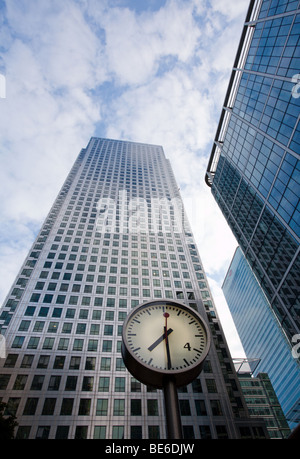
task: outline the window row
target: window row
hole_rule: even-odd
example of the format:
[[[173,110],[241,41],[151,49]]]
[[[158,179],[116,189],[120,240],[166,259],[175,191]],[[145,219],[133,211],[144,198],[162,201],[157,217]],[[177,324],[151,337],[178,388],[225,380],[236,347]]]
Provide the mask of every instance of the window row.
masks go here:
[[[19,397],[12,397],[8,399],[4,415],[9,415],[30,416],[39,415],[38,411],[41,410],[40,415],[50,416],[54,415],[69,416],[73,415],[82,416],[123,416],[128,415],[125,404],[126,404],[126,399],[112,399],[112,409],[108,409],[110,400],[105,398],[96,399],[96,406],[93,408],[93,399],[89,398],[80,398],[78,401],[73,398],[62,398],[60,407],[56,397],[41,399],[34,397],[27,397],[22,413],[18,413],[18,409],[21,401]],[[209,407],[206,407],[205,400],[194,400],[194,408],[196,416],[223,416],[220,400],[209,400]],[[144,414],[148,416],[156,416],[163,415],[160,411],[159,404],[157,399],[146,399],[146,411]],[[142,400],[133,398],[130,402],[130,416],[142,416]],[[179,407],[181,416],[191,416],[192,412],[189,400],[183,400],[179,399]],[[38,408],[40,399],[42,406]]]
[[[52,303],[58,305],[62,305],[66,303],[70,305],[77,305],[80,299],[81,306],[91,306],[93,301],[93,306],[99,307],[103,305],[103,298],[101,297],[96,298],[88,297],[81,297],[74,295],[70,295],[69,298],[65,295],[44,294],[43,296],[37,293],[33,293],[30,298],[29,303],[36,303],[40,302],[46,304]],[[137,297],[150,297],[152,296],[156,298],[174,298],[175,295],[172,290],[166,290],[145,288],[136,288],[132,287],[129,289],[126,287],[107,287],[107,295],[115,295]],[[115,298],[106,298],[106,307],[115,307]],[[184,284],[184,289],[192,289],[192,283],[187,280]],[[32,312],[34,307],[30,307],[25,315],[34,315],[30,313]]]
[[[46,322],[42,321],[35,321],[33,327],[32,332],[38,332],[57,333],[60,327],[59,333],[65,334],[69,334],[100,335],[100,324],[96,324],[92,323],[88,325],[87,323],[78,323],[74,324],[73,322],[58,322],[50,321],[46,326]],[[101,328],[102,336],[113,336],[116,331],[117,336],[121,336],[122,332],[122,325],[116,325],[114,328],[114,324],[104,324]],[[32,322],[28,320],[22,320],[18,329],[18,331],[28,331]]]
[[[84,358],[80,356],[71,356],[67,365],[66,362],[66,355],[56,355],[51,367],[54,369],[60,369],[67,368],[70,370],[78,370],[82,369],[91,371],[92,370],[96,370],[96,365],[97,357],[92,356],[88,356]],[[35,357],[39,357],[35,367],[36,369],[47,369],[51,360],[51,356],[47,354],[44,355],[24,354],[19,367],[24,369],[32,368]],[[112,358],[107,356],[101,356],[99,369],[101,371],[112,371]],[[3,366],[5,368],[15,368],[16,366],[19,355],[17,354],[8,354]],[[6,375],[2,374],[1,376],[0,389],[6,389],[8,383],[10,379],[10,374]],[[116,357],[115,369],[122,372],[125,368],[123,363],[123,359]],[[210,360],[205,360],[203,368],[203,373],[212,373],[212,370]],[[202,392],[201,382],[197,378],[192,385],[193,391]],[[179,392],[187,392],[187,388],[179,388]]]
[[[112,285],[120,284],[125,285],[131,284],[131,286],[139,285],[146,286],[162,286],[162,284],[166,287],[171,287],[171,281],[169,280],[170,274],[168,270],[162,270],[163,279],[162,282],[159,278],[159,270],[152,270],[153,279],[149,279],[149,277],[132,277],[111,275],[107,276],[98,276],[97,279],[99,283],[105,282]],[[105,285],[98,285],[94,286],[93,284],[68,283],[64,282],[59,283],[55,282],[48,282],[38,281],[33,289],[39,291],[44,290],[52,292],[57,290],[61,292],[66,292],[70,291],[80,293],[81,289],[85,293],[105,294]],[[183,278],[186,279],[190,279],[190,274],[187,272],[182,272]],[[172,274],[178,278],[177,271]],[[109,272],[114,273],[113,267]],[[40,277],[42,277],[45,272],[42,272]],[[94,282],[91,279],[90,282]]]
[[[24,336],[16,335],[11,346],[12,349],[21,349],[26,344],[26,349],[31,349],[54,350],[57,345],[57,350],[71,350],[79,352],[96,352],[100,350],[103,352],[112,352],[114,342],[111,340],[86,339],[72,338],[59,338],[57,343],[55,343],[55,338],[49,337],[44,337],[42,343],[40,337],[31,336],[27,341],[27,345],[25,342],[26,337]],[[117,347],[117,351],[120,351],[121,345],[121,341],[118,341],[116,345]]]
[[[91,434],[93,439],[125,439],[125,425],[113,425],[110,433],[108,427],[103,425],[91,428]],[[142,439],[146,438],[151,439],[161,439],[160,425],[148,425],[146,429],[147,431],[147,437],[141,425],[131,425],[129,434],[131,439]],[[182,425],[183,434],[183,438],[188,440],[196,438],[195,435],[195,429],[199,429],[200,437],[202,439],[209,439],[214,438],[209,425],[201,425],[197,427],[192,425]],[[71,438],[72,427],[68,425],[60,425],[53,427],[54,432],[53,434],[55,439],[64,439]],[[89,434],[89,426],[76,425],[72,438],[79,439],[87,439]],[[42,425],[37,427],[34,439],[48,439],[50,436],[51,426],[47,425]],[[32,428],[31,426],[19,425],[16,436],[17,439],[25,439],[29,438]],[[216,438],[221,439],[229,439],[226,425],[215,425],[216,434]]]

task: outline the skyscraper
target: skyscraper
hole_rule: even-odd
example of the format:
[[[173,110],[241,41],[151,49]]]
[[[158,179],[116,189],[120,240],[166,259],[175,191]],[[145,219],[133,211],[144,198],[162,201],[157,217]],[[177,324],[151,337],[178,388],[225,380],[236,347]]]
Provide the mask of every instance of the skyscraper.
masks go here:
[[[300,368],[296,358],[297,353],[293,351],[279,322],[269,305],[268,301],[240,248],[235,252],[222,287],[223,291],[246,354],[250,358],[255,358],[259,361],[252,371],[255,376],[267,372],[289,425],[293,430],[300,422]]]
[[[300,230],[300,163],[299,158],[300,134],[299,109],[300,105],[299,82],[300,57],[299,52],[299,26],[300,18],[299,1],[289,0],[279,1],[251,0],[229,84],[206,174],[206,183],[211,187],[212,193],[256,276],[285,334],[290,341],[299,333],[300,317],[300,261],[299,252]]]
[[[239,372],[239,377],[242,389],[245,396],[246,403],[248,404],[250,416],[251,415],[255,417],[260,416],[265,420],[270,437],[271,438],[288,438],[291,433],[279,402],[269,377],[266,373],[259,373],[255,378],[251,373]]]
[[[198,310],[209,324],[213,343],[202,374],[191,384],[178,391],[184,438],[232,438],[265,436],[261,423],[250,420],[197,249],[185,215],[178,189],[168,160],[159,146],[105,139],[92,138],[86,148],[82,149],[40,231],[4,303],[1,314],[1,332],[6,342],[6,356],[0,360],[0,394],[2,401],[7,403],[7,413],[16,414],[19,423],[17,438],[144,438],[148,439],[166,438],[164,410],[162,391],[145,386],[131,376],[126,369],[121,354],[121,333],[124,320],[131,309],[148,300],[160,298],[177,299]]]

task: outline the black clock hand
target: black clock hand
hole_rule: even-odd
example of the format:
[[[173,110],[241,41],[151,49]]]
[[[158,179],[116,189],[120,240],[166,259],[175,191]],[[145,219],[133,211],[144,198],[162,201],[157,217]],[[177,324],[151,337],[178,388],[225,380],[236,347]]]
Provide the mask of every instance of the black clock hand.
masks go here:
[[[166,333],[166,327],[164,327],[165,329],[165,335],[164,333],[166,346],[167,356],[167,361],[168,369],[171,369],[171,361],[169,345],[168,337],[168,333]]]
[[[166,333],[162,333],[164,334],[156,340],[152,345],[148,347],[148,350],[151,351],[166,338]],[[170,328],[167,332],[167,337],[172,331],[173,333],[173,329]]]

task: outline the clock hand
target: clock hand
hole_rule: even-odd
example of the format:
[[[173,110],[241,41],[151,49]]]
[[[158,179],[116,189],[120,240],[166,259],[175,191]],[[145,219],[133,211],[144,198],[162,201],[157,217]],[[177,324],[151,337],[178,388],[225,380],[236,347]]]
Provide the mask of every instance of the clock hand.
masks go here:
[[[173,332],[173,329],[170,328],[169,331],[168,329],[166,334],[164,331],[163,335],[158,338],[153,344],[148,347],[148,350],[151,351],[166,338],[169,334]]]
[[[167,356],[167,361],[168,369],[171,369],[171,364],[170,351],[168,338],[167,327],[167,320],[169,316],[168,312],[164,313],[165,321],[165,325],[164,329],[165,335],[165,340]]]
[[[166,345],[167,359],[168,369],[171,369],[171,362],[170,353],[168,337],[168,333],[166,333],[166,327],[164,327],[165,331],[165,341]]]

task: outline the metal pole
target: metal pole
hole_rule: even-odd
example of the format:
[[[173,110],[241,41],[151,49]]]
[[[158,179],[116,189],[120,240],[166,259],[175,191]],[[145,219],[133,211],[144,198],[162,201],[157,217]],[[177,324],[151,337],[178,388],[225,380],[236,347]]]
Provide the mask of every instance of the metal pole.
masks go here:
[[[173,379],[167,379],[164,383],[163,389],[164,393],[165,406],[166,416],[166,420],[168,439],[182,439],[182,428],[179,407],[177,388]]]

